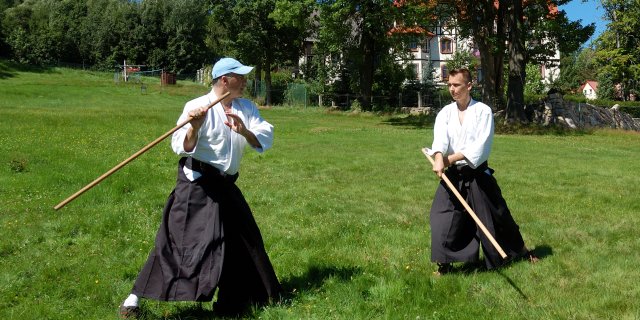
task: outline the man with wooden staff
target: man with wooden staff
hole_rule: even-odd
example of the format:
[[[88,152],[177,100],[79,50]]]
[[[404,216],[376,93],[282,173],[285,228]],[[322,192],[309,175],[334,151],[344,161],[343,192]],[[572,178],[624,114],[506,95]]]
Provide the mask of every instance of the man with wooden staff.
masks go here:
[[[444,107],[437,115],[434,127],[434,140],[429,154],[435,158],[432,171],[439,177],[445,174],[463,197],[485,227],[510,258],[528,258],[532,263],[539,259],[528,250],[520,233],[519,229],[510,212],[493,175],[494,170],[488,167],[487,163],[493,140],[494,128],[493,115],[490,107],[471,98],[472,78],[468,69],[456,69],[449,72],[448,87],[454,102]],[[430,213],[431,239],[431,260],[438,265],[438,275],[452,271],[452,262],[477,262],[479,258],[479,247],[482,246],[486,267],[490,269],[503,265],[505,261],[484,233],[478,231],[478,226],[442,180],[436,191]]]
[[[231,58],[223,58],[214,65],[212,70],[213,88],[208,94],[187,102],[178,123],[191,117],[190,122],[172,134],[172,150],[182,157],[179,161],[177,183],[164,208],[162,221],[156,236],[155,245],[137,278],[130,294],[119,308],[122,318],[135,318],[140,314],[139,297],[165,301],[211,301],[217,288],[217,300],[213,310],[225,314],[238,314],[253,304],[267,303],[278,298],[281,290],[280,284],[265,250],[261,234],[250,209],[241,192],[235,184],[244,150],[247,145],[259,152],[269,149],[273,142],[273,126],[261,117],[255,104],[248,100],[241,98],[246,85],[245,75],[254,69]],[[228,92],[230,94],[219,103],[207,111],[206,106]]]

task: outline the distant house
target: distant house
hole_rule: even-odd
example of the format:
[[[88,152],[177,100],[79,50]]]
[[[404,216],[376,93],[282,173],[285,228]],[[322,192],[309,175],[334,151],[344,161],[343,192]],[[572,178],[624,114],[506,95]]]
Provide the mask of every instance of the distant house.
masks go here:
[[[588,80],[580,87],[579,91],[582,92],[587,99],[592,100],[597,99],[597,94],[598,82],[593,80]]]

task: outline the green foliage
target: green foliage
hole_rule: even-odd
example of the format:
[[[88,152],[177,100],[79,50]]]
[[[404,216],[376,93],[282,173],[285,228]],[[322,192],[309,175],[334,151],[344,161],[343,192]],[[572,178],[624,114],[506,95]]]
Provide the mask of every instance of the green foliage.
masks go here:
[[[232,1],[220,0],[211,2],[211,9],[210,26],[222,39],[229,39],[224,44],[226,45],[225,52],[230,53],[245,63],[256,65],[258,81],[262,79],[263,71],[267,93],[265,99],[267,105],[282,103],[282,91],[278,97],[269,95],[273,91],[279,91],[285,88],[272,88],[271,77],[270,73],[277,68],[287,67],[291,68],[296,67],[303,47],[302,42],[311,31],[308,27],[311,14],[313,1],[266,0],[252,1]]]
[[[193,0],[161,1],[144,1],[138,2],[118,0],[71,1],[32,0],[24,2],[8,9],[4,12],[2,24],[6,31],[4,38],[11,50],[11,57],[18,62],[42,65],[48,65],[61,61],[80,64],[97,65],[106,70],[111,70],[126,59],[131,64],[144,64],[151,68],[161,68],[178,73],[192,73],[200,67],[203,61],[211,56],[211,52],[205,46],[204,38],[206,34],[206,11],[201,1]]]
[[[456,69],[465,68],[472,71],[472,72],[478,69],[480,65],[479,59],[477,57],[473,56],[471,52],[462,50],[456,50],[451,59],[446,63],[448,70],[452,70]]]
[[[631,93],[637,94],[640,90],[640,57],[640,39],[638,36],[638,30],[640,30],[640,8],[636,0],[607,0],[602,2],[606,18],[610,21],[606,29],[599,37],[596,42],[597,52],[597,57],[601,67],[600,73],[606,73],[608,78],[615,84],[619,84],[621,89],[618,99],[628,100]]]
[[[582,84],[583,84],[588,80],[595,80],[597,77],[599,66],[596,57],[596,52],[591,48],[587,47],[573,53],[562,57],[560,64],[560,77],[553,82],[553,87],[554,87],[565,93],[569,93],[576,92]]]
[[[538,95],[543,94],[546,90],[545,84],[543,83],[543,79],[540,71],[539,66],[532,64],[527,64],[526,69],[526,82],[524,88],[524,95]]]
[[[619,110],[626,113],[630,114],[633,118],[640,118],[640,102],[633,101],[634,105],[620,106]]]
[[[604,72],[597,76],[598,85],[597,92],[597,97],[600,99],[604,99],[613,100],[615,97],[615,91],[614,76],[610,73],[606,73]]]
[[[272,82],[271,86],[272,96],[272,101],[271,101],[273,105],[279,105],[285,102],[286,91],[290,83],[295,82],[291,75],[293,73],[289,70],[280,70],[280,71],[272,73]]]
[[[395,89],[399,89],[408,75],[406,71],[399,67],[397,61],[407,59],[410,55],[406,50],[408,43],[419,37],[427,37],[423,34],[397,35],[388,33],[397,21],[402,21],[407,26],[426,26],[430,15],[425,14],[419,15],[413,13],[420,12],[425,13],[426,8],[416,3],[408,2],[401,8],[390,5],[389,1],[376,0],[367,2],[348,0],[321,1],[319,7],[320,13],[319,20],[318,41],[315,49],[319,57],[316,63],[318,71],[318,82],[325,87],[322,92],[355,93],[361,97],[361,104],[366,111],[371,109],[371,96],[386,96]],[[340,80],[334,81],[339,76]]]

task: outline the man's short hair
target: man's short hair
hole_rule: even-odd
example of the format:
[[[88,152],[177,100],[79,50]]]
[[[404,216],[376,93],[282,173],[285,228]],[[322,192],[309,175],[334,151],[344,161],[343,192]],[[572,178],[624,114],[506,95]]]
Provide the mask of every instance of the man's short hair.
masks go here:
[[[466,82],[468,83],[472,82],[472,77],[470,71],[466,68],[457,68],[459,69],[454,69],[449,72],[449,76],[454,76],[458,74],[463,74],[464,77]]]

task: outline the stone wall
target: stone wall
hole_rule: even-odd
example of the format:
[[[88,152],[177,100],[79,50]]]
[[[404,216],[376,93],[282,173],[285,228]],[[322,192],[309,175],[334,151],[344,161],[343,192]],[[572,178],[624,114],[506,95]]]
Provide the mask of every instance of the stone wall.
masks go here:
[[[562,96],[557,93],[549,95],[538,107],[533,109],[533,121],[545,125],[555,124],[575,129],[604,128],[609,128],[640,131],[640,123],[626,113],[619,111],[617,104],[611,108],[604,108],[585,103],[577,103],[563,100]]]

